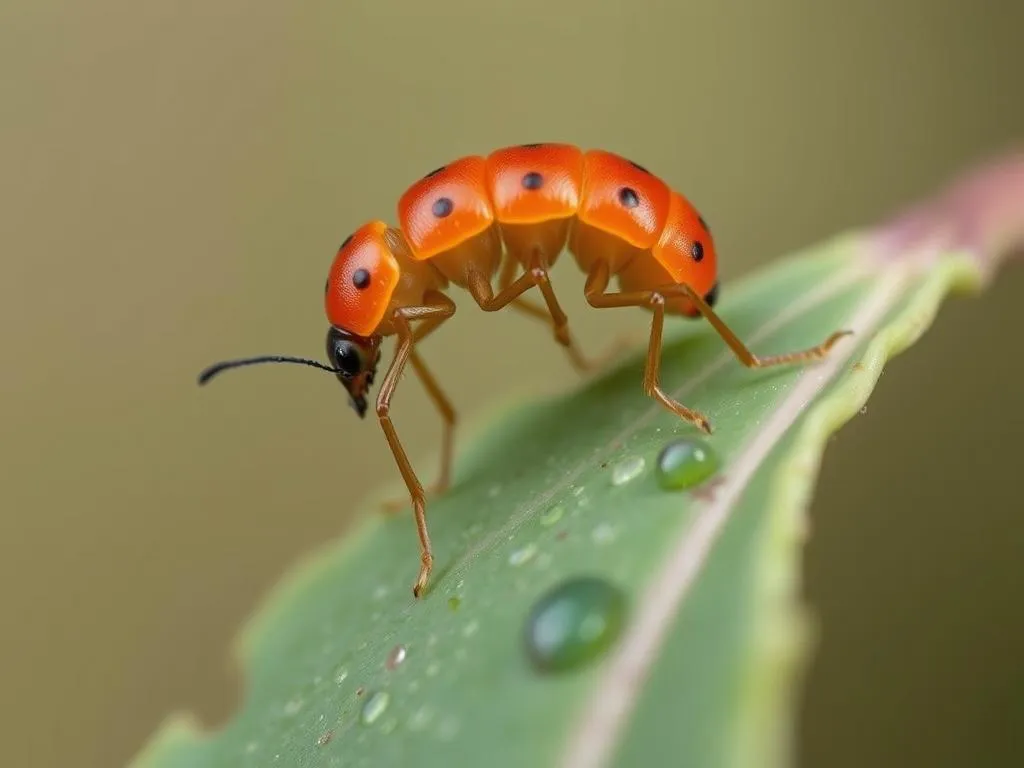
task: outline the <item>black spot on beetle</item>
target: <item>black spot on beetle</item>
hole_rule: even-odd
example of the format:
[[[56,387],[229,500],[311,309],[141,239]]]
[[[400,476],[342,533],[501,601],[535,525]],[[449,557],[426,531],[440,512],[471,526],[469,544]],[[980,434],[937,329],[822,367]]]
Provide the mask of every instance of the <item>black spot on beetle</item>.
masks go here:
[[[352,284],[359,290],[363,290],[370,286],[371,278],[370,272],[362,267],[355,270],[352,276]]]
[[[618,195],[619,202],[627,209],[632,209],[637,207],[640,203],[639,197],[636,191],[629,187],[624,187],[619,190]]]
[[[434,216],[438,218],[444,218],[452,213],[454,206],[453,202],[450,198],[442,197],[434,201],[431,209]]]
[[[543,177],[540,173],[531,171],[525,174],[522,178],[521,183],[524,189],[531,190],[537,190],[541,188],[544,182]]]
[[[718,301],[720,290],[720,282],[716,282],[704,297],[704,300],[708,305],[713,307]]]
[[[698,262],[698,263],[702,261],[704,256],[704,249],[703,244],[699,241],[694,241],[691,246],[691,255],[694,261]]]
[[[351,234],[344,240],[339,248],[339,251],[345,249],[351,242],[355,234]]]
[[[330,284],[330,280],[328,277],[325,281],[324,290],[325,295],[329,292]]]

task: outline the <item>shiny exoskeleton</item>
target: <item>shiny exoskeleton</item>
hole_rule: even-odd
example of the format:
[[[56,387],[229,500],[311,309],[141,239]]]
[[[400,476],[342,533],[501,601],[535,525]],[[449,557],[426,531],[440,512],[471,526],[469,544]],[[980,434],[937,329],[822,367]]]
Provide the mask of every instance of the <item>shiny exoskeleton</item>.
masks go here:
[[[755,357],[712,310],[719,293],[716,250],[708,224],[688,200],[643,167],[610,152],[547,142],[498,149],[487,156],[465,156],[426,175],[406,190],[399,200],[397,227],[378,220],[367,222],[344,240],[331,265],[325,287],[328,365],[301,358],[278,356],[229,361],[211,367],[201,375],[202,383],[225,368],[264,362],[298,362],[334,372],[347,390],[352,405],[361,417],[368,411],[367,394],[376,374],[382,337],[397,336],[396,350],[376,398],[376,412],[411,498],[419,536],[421,565],[413,591],[418,597],[427,583],[433,560],[426,521],[426,494],[402,446],[389,415],[391,398],[406,363],[412,365],[445,421],[440,476],[432,491],[443,491],[449,484],[455,411],[417,352],[417,343],[454,314],[455,305],[444,292],[453,284],[467,291],[481,309],[492,312],[510,306],[550,323],[557,342],[565,347],[574,366],[584,371],[596,365],[580,353],[551,285],[548,271],[566,249],[586,276],[584,292],[589,305],[598,308],[638,306],[653,312],[643,390],[679,417],[710,433],[707,418],[670,398],[658,384],[662,331],[665,314],[707,318],[745,366],[760,367],[821,358],[845,332],[835,333],[815,348],[771,357]],[[541,293],[542,305],[522,295],[533,287]],[[620,290],[608,290],[614,277]]]

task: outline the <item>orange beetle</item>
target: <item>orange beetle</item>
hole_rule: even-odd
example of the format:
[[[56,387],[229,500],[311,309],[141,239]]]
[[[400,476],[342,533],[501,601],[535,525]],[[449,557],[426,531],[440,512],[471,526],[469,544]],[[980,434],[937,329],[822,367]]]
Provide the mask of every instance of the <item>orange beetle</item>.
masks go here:
[[[224,369],[266,362],[302,363],[337,374],[360,418],[366,416],[368,391],[375,378],[382,337],[397,335],[396,352],[376,398],[376,413],[410,495],[419,537],[421,564],[413,592],[418,598],[427,583],[433,561],[426,521],[426,496],[389,417],[391,398],[406,363],[411,363],[445,421],[440,476],[431,492],[441,492],[449,486],[455,411],[416,351],[416,344],[455,313],[455,305],[444,293],[450,282],[466,290],[485,312],[511,306],[552,324],[556,341],[565,347],[575,368],[586,371],[596,365],[579,353],[547,273],[566,246],[586,276],[584,293],[589,304],[597,308],[638,306],[653,312],[646,367],[643,375],[644,391],[681,418],[710,433],[708,419],[669,397],[659,385],[660,350],[664,315],[705,316],[745,366],[760,367],[822,358],[845,331],[834,333],[820,345],[807,350],[768,357],[753,355],[712,309],[719,293],[715,248],[709,227],[689,201],[641,166],[609,152],[547,142],[499,149],[486,157],[468,156],[435,170],[411,186],[398,201],[398,227],[371,220],[346,239],[334,257],[325,287],[328,365],[306,358],[267,356],[228,361],[210,367],[199,376],[202,384]],[[546,306],[532,302],[521,295],[537,286]],[[608,291],[612,276],[618,279],[620,291]],[[491,285],[499,274],[498,293]]]

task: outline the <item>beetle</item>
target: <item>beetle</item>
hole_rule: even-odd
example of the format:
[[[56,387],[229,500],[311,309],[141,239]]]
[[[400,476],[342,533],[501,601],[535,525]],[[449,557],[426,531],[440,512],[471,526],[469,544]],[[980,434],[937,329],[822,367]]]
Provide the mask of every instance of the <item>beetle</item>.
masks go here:
[[[719,294],[716,250],[709,226],[691,202],[645,168],[612,152],[557,143],[510,146],[484,156],[468,155],[433,171],[410,186],[399,198],[397,227],[376,219],[365,224],[345,239],[332,261],[325,286],[324,305],[329,326],[326,339],[327,364],[304,358],[278,355],[229,360],[209,367],[199,376],[202,384],[225,369],[267,362],[298,363],[335,373],[359,417],[365,417],[384,337],[397,336],[395,352],[376,398],[376,413],[410,497],[419,539],[420,569],[412,591],[421,596],[434,564],[426,519],[427,495],[444,491],[450,484],[455,410],[417,351],[417,344],[455,314],[455,304],[445,293],[453,285],[465,290],[482,310],[492,312],[509,306],[549,323],[575,368],[586,371],[599,364],[583,356],[569,331],[569,324],[550,283],[549,270],[566,249],[586,276],[584,295],[592,308],[641,307],[653,313],[643,383],[644,392],[682,419],[710,434],[712,426],[704,415],[672,399],[659,384],[663,324],[666,314],[707,319],[744,366],[756,368],[821,359],[847,331],[835,332],[819,345],[805,350],[766,357],[754,355],[713,310]],[[415,370],[444,421],[439,480],[425,492],[391,422],[390,407],[395,388],[407,363]],[[539,290],[543,305],[523,296],[531,288]],[[612,279],[617,279],[619,291],[608,290]]]

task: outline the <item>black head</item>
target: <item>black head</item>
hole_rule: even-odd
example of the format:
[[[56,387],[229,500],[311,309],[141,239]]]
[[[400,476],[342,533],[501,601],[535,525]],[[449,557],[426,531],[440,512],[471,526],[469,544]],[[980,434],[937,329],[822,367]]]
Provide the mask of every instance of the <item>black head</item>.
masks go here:
[[[356,335],[337,327],[333,326],[328,329],[326,340],[326,350],[328,359],[335,372],[338,379],[345,387],[349,395],[350,404],[361,418],[365,417],[368,406],[366,396],[374,381],[380,356],[380,337],[364,337]]]
[[[328,329],[326,345],[329,364],[306,358],[277,355],[262,356],[224,361],[208,367],[199,375],[199,384],[202,385],[224,370],[266,363],[288,363],[305,365],[335,374],[348,391],[351,405],[361,418],[365,416],[367,408],[366,394],[373,383],[380,356],[380,336],[363,337],[333,326]]]

